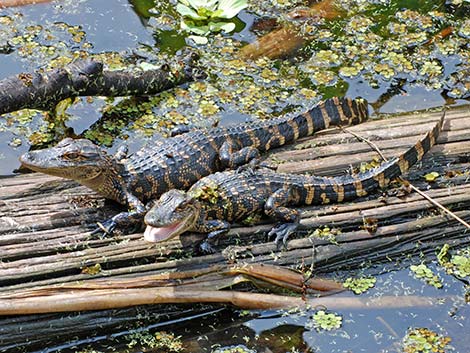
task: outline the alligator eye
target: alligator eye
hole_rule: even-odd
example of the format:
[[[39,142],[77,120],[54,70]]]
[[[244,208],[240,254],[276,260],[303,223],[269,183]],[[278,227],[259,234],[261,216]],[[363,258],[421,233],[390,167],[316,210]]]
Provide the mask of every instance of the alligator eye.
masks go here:
[[[68,152],[63,155],[64,157],[65,158],[69,160],[75,160],[79,158],[80,156],[80,154],[76,152]]]

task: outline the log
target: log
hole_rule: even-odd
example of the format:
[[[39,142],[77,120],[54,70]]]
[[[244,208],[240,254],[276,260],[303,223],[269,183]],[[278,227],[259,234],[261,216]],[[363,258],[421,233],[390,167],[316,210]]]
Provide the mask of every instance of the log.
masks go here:
[[[119,211],[117,207],[74,182],[39,174],[0,178],[0,296],[2,301],[20,299],[19,305],[34,307],[33,297],[21,304],[21,295],[40,294],[63,286],[65,292],[47,292],[56,295],[68,295],[78,303],[80,299],[65,290],[76,290],[77,283],[95,293],[98,302],[109,304],[98,291],[131,290],[136,300],[154,300],[147,286],[163,276],[180,276],[184,273],[199,273],[213,267],[257,265],[276,266],[300,270],[313,269],[316,276],[325,276],[332,271],[344,270],[353,271],[365,261],[373,263],[389,263],[391,259],[403,259],[404,255],[433,252],[444,243],[457,247],[470,243],[468,235],[460,224],[439,213],[417,194],[397,195],[393,189],[343,204],[306,207],[302,209],[301,229],[297,237],[291,239],[286,250],[277,252],[273,243],[266,240],[265,235],[273,224],[262,223],[255,226],[237,226],[217,244],[221,252],[203,256],[190,256],[197,235],[188,234],[161,244],[147,244],[140,233],[104,238],[93,237],[88,230],[96,221],[104,219]],[[448,112],[438,143],[406,177],[415,185],[468,221],[470,217],[470,187],[468,183],[470,128],[470,108],[462,107]],[[331,130],[303,140],[296,145],[274,151],[267,159],[278,162],[280,171],[315,172],[325,175],[338,174],[358,164],[354,162],[374,157],[365,144],[358,142],[347,133]],[[423,112],[386,120],[374,120],[349,129],[374,141],[389,156],[397,155],[411,145],[441,116],[440,112]],[[257,276],[234,272],[225,279],[218,272],[206,275],[207,287],[202,291],[197,280],[189,280],[179,294],[159,286],[164,302],[207,301],[253,305],[255,289],[247,285],[246,278],[260,282]],[[28,315],[24,317],[0,318],[0,349],[13,346],[21,326],[24,340],[40,345],[47,342],[48,325],[65,320],[69,336],[88,337],[92,324],[72,326],[72,322],[81,322],[73,312],[69,315],[54,314]],[[122,332],[118,327],[123,317],[137,310],[146,310],[164,313],[169,304],[113,310],[118,319],[103,320],[111,309],[82,314],[100,324],[103,331]],[[325,225],[342,229],[333,243],[328,239],[305,236],[314,229]],[[296,286],[284,280],[291,277],[271,278],[265,272],[263,281],[270,290],[284,286],[292,291]],[[344,299],[337,297],[309,298],[311,304],[325,303],[332,308]],[[238,283],[230,293],[220,293],[210,286],[231,283]],[[429,171],[437,171],[442,175],[433,183],[427,183],[422,176]],[[286,298],[277,294],[272,303],[298,303],[299,297]],[[364,230],[364,219],[377,219],[377,229],[373,231]],[[82,270],[100,263],[101,270],[93,275]],[[68,342],[65,331],[57,330],[57,339]],[[258,296],[260,308],[269,300]],[[342,305],[351,307],[360,306],[346,300]],[[423,298],[410,298],[410,304]],[[445,172],[453,172],[451,177],[445,177]],[[1,332],[8,332],[6,340]],[[16,303],[12,310],[18,310]]]
[[[15,7],[28,5],[32,5],[40,3],[50,2],[53,0],[0,0],[0,8]]]
[[[177,58],[178,64],[177,69],[171,69],[168,63],[163,64],[160,68],[143,71],[138,70],[128,71],[124,70],[116,71],[104,70],[102,62],[86,59],[78,60],[64,67],[44,72],[26,73],[21,73],[15,76],[9,77],[0,81],[0,115],[25,108],[50,110],[59,102],[67,98],[73,98],[79,96],[138,96],[155,94],[197,78],[203,77],[203,73],[196,67],[197,54],[193,52],[188,52]]]
[[[307,42],[308,36],[300,32],[299,28],[292,24],[285,25],[281,28],[273,31],[259,38],[255,41],[247,45],[240,50],[239,54],[241,58],[245,58],[256,59],[263,56],[272,59],[291,56]],[[341,13],[335,6],[333,0],[323,0],[313,4],[309,9],[295,9],[286,15],[292,20],[297,19],[315,18],[332,19],[339,17]]]

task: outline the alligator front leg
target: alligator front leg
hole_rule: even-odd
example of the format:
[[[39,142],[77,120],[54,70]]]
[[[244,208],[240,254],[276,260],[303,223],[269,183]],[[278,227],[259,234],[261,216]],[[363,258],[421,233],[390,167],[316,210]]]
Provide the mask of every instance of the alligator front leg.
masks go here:
[[[223,167],[233,169],[249,162],[252,160],[260,157],[260,153],[258,149],[252,146],[244,147],[240,149],[238,144],[231,141],[225,141],[221,147],[219,151],[219,158]]]
[[[298,228],[300,217],[300,212],[296,209],[287,207],[285,206],[292,202],[297,202],[299,195],[295,193],[291,187],[283,189],[280,189],[271,194],[266,203],[264,209],[265,214],[270,217],[280,221],[280,223],[270,230],[268,237],[276,236],[274,241],[279,251],[281,244],[286,248],[289,236]]]
[[[222,220],[211,220],[206,222],[203,224],[198,226],[198,232],[208,233],[206,238],[199,244],[199,250],[204,253],[214,253],[215,249],[213,248],[212,244],[220,235],[228,233],[230,229],[230,223]]]
[[[138,198],[131,194],[126,194],[130,211],[122,212],[103,222],[98,222],[98,227],[91,233],[95,234],[103,232],[105,236],[106,235],[112,235],[116,228],[123,229],[128,229],[132,227],[136,227],[142,225],[143,221],[146,211],[146,207]]]

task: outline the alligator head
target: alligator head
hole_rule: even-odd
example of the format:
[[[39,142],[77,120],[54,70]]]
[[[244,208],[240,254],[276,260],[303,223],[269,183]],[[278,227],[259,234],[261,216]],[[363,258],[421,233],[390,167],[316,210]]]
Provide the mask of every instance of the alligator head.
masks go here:
[[[120,174],[117,162],[103,150],[100,147],[85,139],[77,139],[65,138],[55,146],[50,148],[33,151],[23,154],[20,158],[20,162],[26,167],[34,171],[74,180],[93,189],[104,196],[120,202],[118,198],[114,193],[110,184],[116,183],[120,178]]]
[[[195,224],[200,212],[199,202],[183,191],[174,189],[163,194],[161,197],[147,213],[145,217],[145,222],[147,226],[143,237],[148,241],[153,242],[158,242],[170,239],[192,229]]]

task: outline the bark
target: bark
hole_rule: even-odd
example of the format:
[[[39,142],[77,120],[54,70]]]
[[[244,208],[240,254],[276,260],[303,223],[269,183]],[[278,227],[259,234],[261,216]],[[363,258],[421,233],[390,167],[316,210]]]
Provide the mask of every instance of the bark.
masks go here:
[[[0,81],[0,115],[25,108],[50,110],[59,102],[64,99],[80,96],[138,96],[155,94],[174,87],[178,85],[205,76],[196,66],[197,55],[193,53],[186,53],[177,59],[179,68],[172,70],[166,62],[158,69],[143,71],[108,71],[103,69],[103,63],[92,60],[78,60],[64,67],[45,72],[23,73],[4,79]]]

